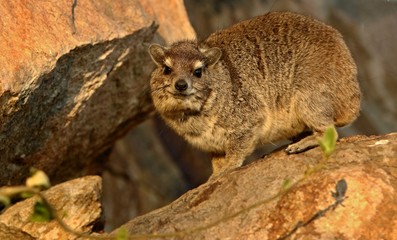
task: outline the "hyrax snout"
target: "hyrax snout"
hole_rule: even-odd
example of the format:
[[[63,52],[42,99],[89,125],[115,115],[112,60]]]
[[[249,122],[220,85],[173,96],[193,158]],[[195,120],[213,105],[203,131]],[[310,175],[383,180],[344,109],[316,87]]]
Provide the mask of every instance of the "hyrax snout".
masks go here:
[[[298,14],[274,12],[239,23],[229,28],[214,33],[202,42],[187,40],[174,43],[169,48],[154,44],[150,46],[149,52],[157,67],[153,72],[150,84],[154,106],[168,125],[193,145],[213,154],[213,172],[215,176],[241,166],[244,160],[258,145],[283,139],[290,139],[305,131],[311,131],[311,135],[289,145],[286,150],[289,153],[298,153],[318,145],[317,139],[329,125],[343,126],[355,120],[358,115],[360,107],[360,89],[356,78],[357,72],[356,67],[350,53],[338,31],[316,20]]]

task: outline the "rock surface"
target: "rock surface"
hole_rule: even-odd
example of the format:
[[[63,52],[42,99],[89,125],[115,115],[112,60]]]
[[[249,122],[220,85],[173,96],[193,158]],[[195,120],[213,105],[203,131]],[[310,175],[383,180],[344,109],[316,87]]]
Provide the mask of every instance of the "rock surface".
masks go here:
[[[297,155],[288,155],[280,151],[205,184],[188,192],[169,205],[145,215],[135,218],[123,226],[132,234],[142,237],[154,236],[171,238],[196,239],[284,239],[289,234],[295,239],[393,239],[397,234],[397,167],[397,132],[382,136],[359,136],[342,139],[336,146],[336,151],[326,160],[320,149],[316,148]],[[343,203],[336,204],[336,199],[342,199],[344,189],[339,187],[340,198],[331,193],[336,192],[336,183],[343,178],[348,185]],[[286,192],[281,191],[288,178],[293,184]]]
[[[72,180],[55,186],[42,193],[52,206],[57,210],[58,214],[62,216],[63,221],[70,227],[75,230],[88,233],[92,231],[94,224],[100,220],[102,211],[101,206],[102,182],[100,177],[96,176],[89,176]],[[29,219],[33,210],[33,206],[36,200],[35,198],[31,198],[13,205],[0,215],[0,235],[1,239],[13,239],[14,231],[21,231],[19,240],[30,239],[52,240],[57,239],[78,239],[75,235],[65,232],[55,220],[48,223],[43,223],[33,222]],[[8,228],[6,231],[4,225]],[[15,229],[11,232],[9,229]]]
[[[15,240],[35,240],[35,238],[19,229],[14,227],[8,226],[2,223],[0,223],[0,239]]]
[[[0,47],[2,53],[0,57],[0,145],[0,165],[0,185],[9,184],[18,184],[23,180],[31,166],[44,170],[55,183],[73,177],[83,175],[85,167],[113,144],[115,140],[133,126],[145,119],[153,110],[148,92],[148,79],[153,66],[147,51],[148,44],[154,37],[158,41],[170,41],[183,37],[195,35],[186,17],[181,0],[172,1],[160,11],[158,4],[151,0],[133,1],[76,1],[52,1],[39,4],[27,3],[22,0],[2,1],[0,5],[1,24]],[[155,20],[160,26],[160,35],[156,35]],[[178,28],[169,28],[174,24],[178,24]]]

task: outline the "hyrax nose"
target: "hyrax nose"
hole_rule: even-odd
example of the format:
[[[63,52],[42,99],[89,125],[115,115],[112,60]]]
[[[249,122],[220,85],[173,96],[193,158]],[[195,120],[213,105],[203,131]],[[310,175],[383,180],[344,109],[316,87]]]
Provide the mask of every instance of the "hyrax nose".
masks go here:
[[[174,85],[175,89],[181,92],[185,91],[188,87],[188,83],[183,79],[178,79],[180,80],[176,81]]]

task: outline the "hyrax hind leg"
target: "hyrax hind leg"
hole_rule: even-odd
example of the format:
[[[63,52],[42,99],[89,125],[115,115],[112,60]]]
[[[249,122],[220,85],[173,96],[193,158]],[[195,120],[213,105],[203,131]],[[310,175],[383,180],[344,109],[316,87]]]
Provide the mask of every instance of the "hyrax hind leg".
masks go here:
[[[331,96],[326,93],[318,93],[312,93],[305,96],[300,97],[297,102],[296,109],[297,116],[299,121],[303,122],[312,133],[312,134],[306,137],[295,143],[291,144],[287,147],[285,151],[290,154],[299,153],[311,148],[315,147],[319,145],[317,139],[322,136],[325,131],[330,125],[334,125],[334,112],[332,100]]]

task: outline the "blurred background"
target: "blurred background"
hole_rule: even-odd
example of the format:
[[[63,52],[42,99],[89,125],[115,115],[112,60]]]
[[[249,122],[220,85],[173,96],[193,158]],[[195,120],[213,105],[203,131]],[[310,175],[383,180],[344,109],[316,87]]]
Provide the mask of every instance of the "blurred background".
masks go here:
[[[363,95],[361,115],[354,123],[347,127],[338,130],[341,136],[361,134],[366,135],[391,133],[397,131],[397,0],[243,0],[221,0],[213,1],[185,0],[184,3],[192,25],[196,31],[198,40],[204,39],[211,33],[240,21],[272,11],[292,11],[315,17],[338,29],[344,37],[358,66],[358,77]],[[111,159],[106,161],[103,175],[104,205],[106,230],[110,230],[137,216],[165,205],[190,189],[206,181],[211,172],[210,156],[191,147],[164,125],[157,115],[129,132],[124,138],[119,140],[109,154]],[[286,143],[282,142],[278,144],[266,146],[250,159],[259,157]]]

